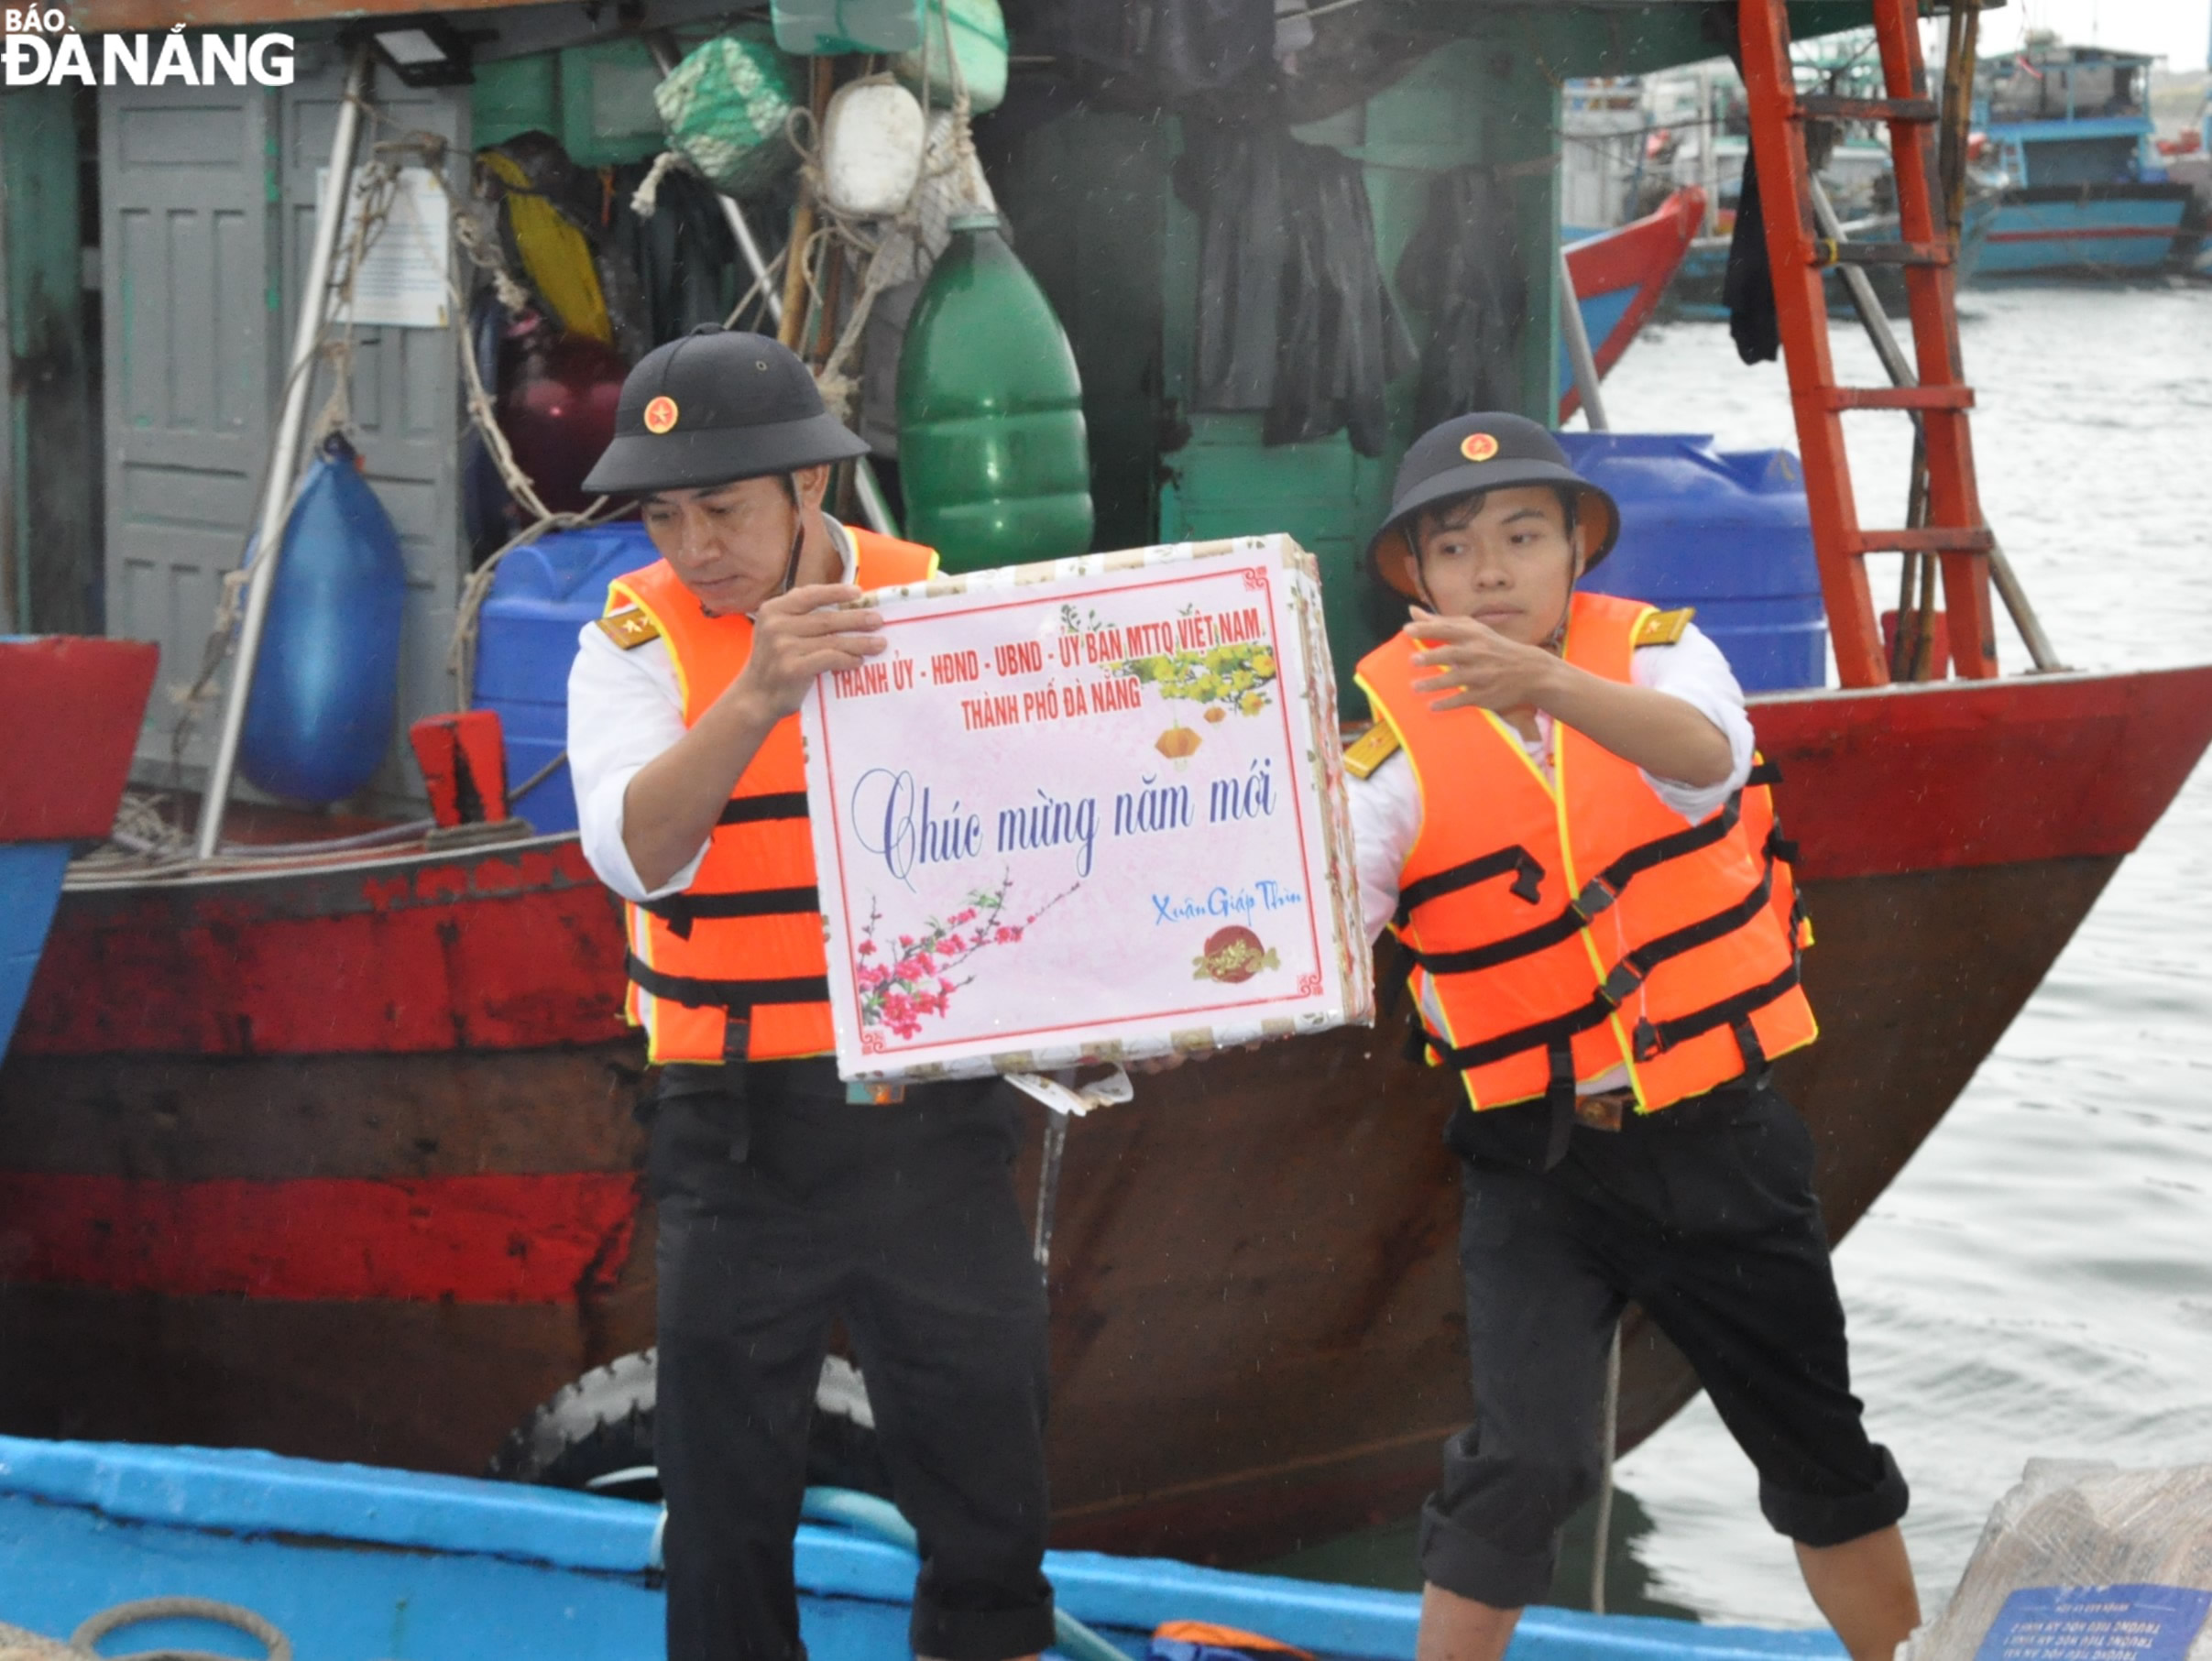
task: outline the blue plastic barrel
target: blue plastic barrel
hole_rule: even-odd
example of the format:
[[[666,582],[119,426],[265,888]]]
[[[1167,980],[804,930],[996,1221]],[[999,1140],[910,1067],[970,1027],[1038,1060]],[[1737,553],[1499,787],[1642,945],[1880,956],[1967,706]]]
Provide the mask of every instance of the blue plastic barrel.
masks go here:
[[[1800,463],[1784,450],[1720,451],[1709,434],[1558,433],[1576,471],[1610,491],[1621,507],[1622,530],[1617,547],[1582,586],[1668,607],[1695,606],[1697,626],[1720,646],[1747,693],[1823,685],[1826,677],[1825,618]]]
[[[499,713],[504,737],[509,788],[516,791],[566,748],[567,679],[582,627],[602,615],[610,581],[656,558],[643,526],[630,521],[549,533],[539,541],[513,550],[502,560],[480,614],[472,705]],[[577,820],[570,775],[565,763],[510,805],[542,833],[575,830]]]

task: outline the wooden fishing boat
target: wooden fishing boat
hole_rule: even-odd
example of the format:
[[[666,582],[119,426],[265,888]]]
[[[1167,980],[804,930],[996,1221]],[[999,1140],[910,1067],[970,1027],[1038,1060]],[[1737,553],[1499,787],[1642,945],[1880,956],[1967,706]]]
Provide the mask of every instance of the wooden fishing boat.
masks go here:
[[[663,1617],[656,1509],[612,1499],[400,1471],[206,1449],[0,1440],[0,1622],[60,1637],[125,1600],[198,1598],[252,1612],[320,1661],[369,1661],[394,1655],[529,1656],[534,1661],[626,1661],[660,1652]],[[1410,1661],[1419,1600],[1414,1595],[1073,1552],[1054,1552],[1046,1562],[1060,1606],[1111,1646],[1080,1653],[1139,1655],[1163,1622],[1202,1622],[1265,1634],[1330,1661]],[[910,1551],[838,1524],[854,1508],[816,1492],[794,1554],[804,1638],[816,1661],[866,1661],[903,1653],[915,1562]],[[1832,1635],[1541,1609],[1525,1617],[1515,1653],[1534,1661],[1829,1661],[1844,1653]],[[161,1623],[132,1627],[133,1639],[205,1649],[211,1625],[149,1612]]]
[[[586,1369],[652,1341],[652,1213],[640,1188],[639,1050],[617,1022],[623,942],[614,905],[566,836],[450,853],[389,851],[70,891],[0,1088],[0,1424],[27,1434],[202,1442],[474,1473],[534,1405]],[[1353,1029],[1144,1080],[1137,1103],[1071,1127],[1053,1247],[1055,1492],[1063,1543],[1234,1560],[1402,1512],[1432,1480],[1438,1441],[1464,1416],[1454,1166],[1440,1138],[1451,1083],[1402,1059],[1397,1032]],[[1822,1191],[1833,1231],[1845,1234],[1938,1120],[2212,738],[2212,669],[1783,694],[1754,705],[1819,938],[1805,972],[1824,1041],[1784,1064],[1783,1083],[1822,1140]],[[1624,1418],[1630,1442],[1660,1425],[1693,1388],[1670,1350],[1640,1328],[1629,1343]]]
[[[2189,185],[2167,180],[2154,148],[2155,126],[2148,112],[2148,55],[2052,44],[1983,62],[1977,79],[1977,116],[1986,135],[1982,162],[1991,180],[1993,219],[1977,270],[1984,278],[2054,275],[2141,277],[2157,273],[2177,255],[2193,196]]]
[[[1675,191],[1649,215],[1567,245],[1563,251],[1599,377],[1609,372],[1657,310],[1690,247],[1705,213],[1705,193],[1693,186]],[[1560,399],[1558,421],[1563,426],[1581,404],[1563,347],[1559,379],[1566,390]]]
[[[654,1219],[641,1190],[641,1051],[618,1021],[623,944],[615,908],[567,836],[460,847],[399,844],[86,875],[66,892],[0,1088],[0,1428],[32,1435],[207,1442],[457,1473],[480,1471],[517,1422],[579,1373],[652,1342]],[[1061,1544],[1243,1560],[1406,1511],[1432,1479],[1438,1442],[1466,1417],[1453,1165],[1440,1139],[1453,1084],[1405,1060],[1396,1031],[1352,1030],[1190,1065],[1070,1131],[1052,1255],[1056,1528]],[[1823,1143],[1822,1189],[1833,1231],[1845,1233],[1934,1126],[2212,738],[2212,669],[1886,685],[1859,554],[1887,545],[1940,557],[1958,671],[1995,672],[1985,531],[1948,445],[1933,523],[1884,543],[1852,524],[1834,419],[1842,407],[1913,408],[1937,431],[1970,400],[1941,386],[1900,395],[1825,386],[1825,340],[1787,291],[1783,315],[1828,612],[1846,688],[1762,699],[1754,708],[1820,940],[1804,971],[1826,1038],[1781,1070]],[[1170,213],[1172,159],[1156,123],[1113,112],[1076,114],[1035,131],[1000,176],[1010,217],[1062,232],[1021,241],[1071,328],[1085,378],[1101,526],[1168,540],[1285,527],[1321,556],[1341,661],[1362,639],[1357,550],[1389,471],[1343,437],[1268,448],[1257,413],[1188,408],[1189,215]],[[1554,8],[1495,7],[1500,27],[1446,44],[1372,99],[1341,140],[1380,173],[1505,166],[1548,177],[1550,87],[1516,51],[1611,51],[1609,29]],[[1627,1348],[1625,1439],[1648,1435],[1692,1388],[1673,1352],[1641,1327]],[[1533,410],[1553,403],[1557,335],[1542,325],[1515,346]],[[1655,5],[1650,55],[1703,53],[1698,5]],[[1380,189],[1379,244],[1393,259],[1419,219],[1424,191]],[[1780,215],[1768,221],[1778,291],[1815,269]],[[1761,71],[1753,53],[1754,121],[1788,122],[1787,64]],[[1797,201],[1790,146],[1760,144],[1766,199]],[[1529,289],[1549,308],[1559,249],[1524,249]],[[1746,40],[1787,15],[1780,0],[1745,3]],[[1916,296],[1916,321],[1948,322],[1948,287]],[[221,0],[210,18],[253,18],[266,0]]]

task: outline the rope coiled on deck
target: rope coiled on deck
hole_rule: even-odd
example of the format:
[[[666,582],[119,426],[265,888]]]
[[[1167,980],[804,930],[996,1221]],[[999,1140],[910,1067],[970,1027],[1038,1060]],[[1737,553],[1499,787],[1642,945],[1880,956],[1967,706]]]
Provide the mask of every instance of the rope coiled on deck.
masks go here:
[[[162,1620],[187,1619],[230,1626],[246,1634],[265,1647],[268,1661],[292,1661],[292,1648],[285,1634],[264,1617],[240,1606],[201,1597],[169,1596],[133,1601],[102,1611],[82,1623],[66,1643],[0,1623],[0,1661],[78,1661],[100,1656],[98,1641],[111,1634],[134,1625]],[[108,1658],[104,1661],[230,1661],[212,1652],[164,1646]]]

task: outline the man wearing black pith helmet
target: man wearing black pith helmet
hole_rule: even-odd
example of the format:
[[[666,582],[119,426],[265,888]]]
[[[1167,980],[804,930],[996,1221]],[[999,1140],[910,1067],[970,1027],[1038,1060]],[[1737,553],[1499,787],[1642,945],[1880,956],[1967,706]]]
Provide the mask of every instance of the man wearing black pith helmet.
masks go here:
[[[630,1014],[662,1072],[648,1169],[659,1215],[656,1454],[667,1503],[668,1654],[676,1661],[788,1661],[802,1655],[791,1552],[805,1481],[808,1420],[830,1323],[842,1317],[861,1365],[895,1498],[920,1535],[911,1642],[918,1655],[947,1661],[1005,1661],[1039,1653],[1053,1637],[1052,1593],[1040,1570],[1047,1520],[1042,1444],[1046,1393],[1045,1300],[1010,1182],[1013,1120],[1002,1087],[988,1079],[851,1094],[837,1076],[796,711],[816,677],[882,652],[881,614],[851,606],[868,590],[925,578],[936,565],[932,551],[842,526],[821,510],[831,465],[865,447],[827,414],[806,368],[773,339],[706,328],[652,352],[627,377],[613,441],[586,482],[587,491],[635,495],[660,561],[615,583],[605,617],[585,629],[570,683],[569,752],[586,857],[626,902]]]
[[[1856,1661],[1887,1661],[1919,1617],[1900,1532],[1907,1487],[1887,1451],[1868,1440],[1849,1382],[1844,1322],[1812,1182],[1814,1149],[1803,1123],[1769,1085],[1769,1063],[1817,1035],[1798,968],[1809,937],[1735,676],[1688,616],[1574,588],[1615,541],[1620,512],[1608,494],[1575,475],[1549,432],[1511,413],[1445,421],[1415,443],[1399,471],[1391,515],[1368,549],[1374,574],[1411,604],[1411,620],[1359,668],[1377,724],[1346,753],[1363,908],[1373,928],[1391,927],[1408,958],[1415,1047],[1463,1087],[1447,1137],[1463,1162],[1462,1260],[1476,1419],[1445,1447],[1442,1481],[1423,1512],[1421,1661],[1498,1661],[1523,1606],[1548,1594],[1563,1522],[1595,1489],[1602,1463],[1600,1409],[1608,1343],[1625,1304],[1635,1300],[1684,1353],[1759,1474],[1762,1512],[1794,1544],[1805,1582]]]

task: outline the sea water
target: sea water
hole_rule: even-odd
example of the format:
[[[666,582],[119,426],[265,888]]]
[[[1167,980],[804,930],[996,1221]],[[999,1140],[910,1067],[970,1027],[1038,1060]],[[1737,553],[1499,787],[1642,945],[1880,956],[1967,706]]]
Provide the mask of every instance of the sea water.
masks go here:
[[[1858,1393],[1913,1489],[1904,1529],[1929,1609],[1950,1595],[1990,1506],[2034,1454],[2143,1465],[2212,1460],[2212,767],[2201,767],[2136,854],[2125,862],[2066,950],[1949,1114],[1836,1252]],[[2212,661],[2212,285],[1971,288],[1958,307],[1983,505],[2064,662],[2083,669],[2117,670]],[[1625,1548],[1646,1570],[1649,1595],[1717,1622],[1815,1623],[1787,1543],[1758,1516],[1754,1473],[1703,1397],[1620,1463],[1619,1483],[1651,1521]],[[1780,365],[1741,366],[1724,324],[1680,324],[1647,333],[1604,384],[1608,413],[1618,431],[1707,430],[1732,446],[1797,445]],[[1868,412],[1846,418],[1862,523],[1899,525],[1911,438],[1905,418]],[[1856,324],[1838,320],[1832,330],[1841,379],[1879,386],[1878,363]],[[1869,562],[1878,605],[1896,605],[1896,561]],[[1999,614],[2000,661],[2017,671],[2026,653]]]

